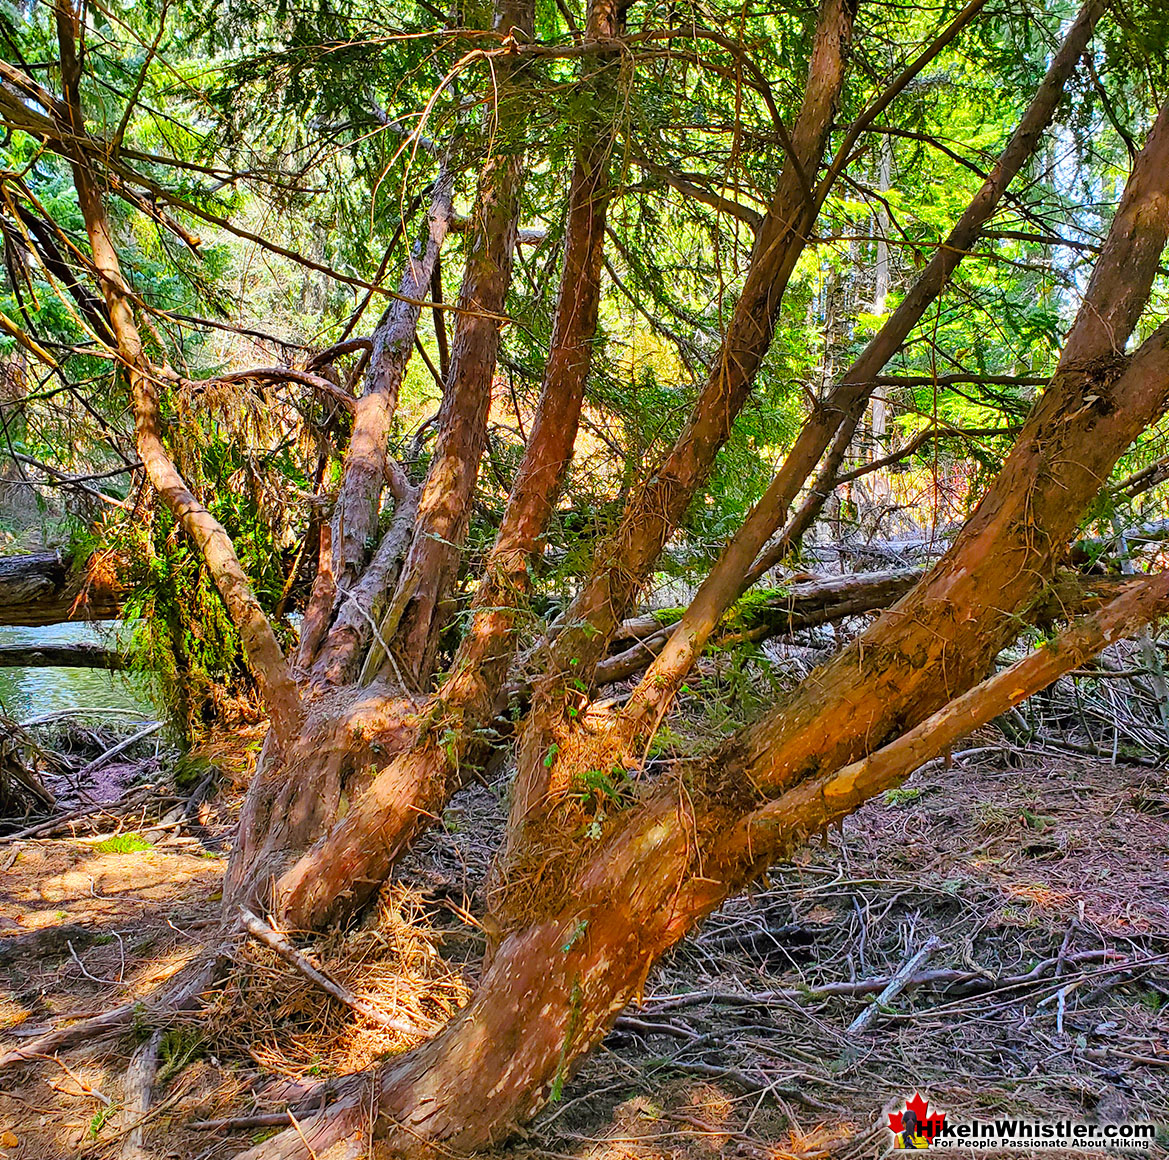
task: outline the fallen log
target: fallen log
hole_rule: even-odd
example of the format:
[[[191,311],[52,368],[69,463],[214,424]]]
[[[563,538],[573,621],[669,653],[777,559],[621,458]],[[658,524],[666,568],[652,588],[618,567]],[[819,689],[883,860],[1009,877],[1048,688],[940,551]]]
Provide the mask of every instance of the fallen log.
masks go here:
[[[97,668],[119,671],[129,668],[129,663],[121,653],[97,644],[86,643],[59,645],[12,645],[0,646],[0,668],[66,667],[77,668]]]
[[[58,550],[21,556],[0,557],[0,626],[40,627],[73,620],[113,619],[119,615],[121,604],[119,594],[114,588],[87,582],[85,567],[72,565]]]
[[[923,569],[908,569],[819,577],[744,599],[728,616],[721,631],[711,643],[723,648],[741,642],[756,642],[888,608],[911,590],[923,574]],[[1065,569],[1035,604],[1026,616],[1028,623],[1046,625],[1089,610],[1113,594],[1130,576],[1085,574]],[[660,613],[627,620],[615,636],[615,642],[636,641],[632,646],[599,662],[594,682],[598,686],[628,678],[646,668],[664,645],[675,627]]]
[[[921,569],[901,570],[819,577],[766,593],[757,593],[745,599],[730,614],[715,643],[723,646],[743,641],[757,641],[886,608],[909,591],[923,574]],[[658,617],[640,617],[624,623],[616,639],[636,639],[639,643],[599,663],[595,682],[599,685],[626,678],[646,667],[663,647],[675,626],[663,623]],[[657,627],[649,631],[651,621]]]

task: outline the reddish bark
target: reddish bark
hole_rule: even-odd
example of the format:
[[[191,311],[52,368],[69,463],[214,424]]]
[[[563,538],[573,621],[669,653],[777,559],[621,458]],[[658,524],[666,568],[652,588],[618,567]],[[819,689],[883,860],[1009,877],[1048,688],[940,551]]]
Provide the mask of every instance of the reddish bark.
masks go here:
[[[1163,608],[1169,589],[1164,577],[1144,589],[1129,589],[1089,623],[1075,626],[1056,648],[1041,650],[1008,675],[964,698],[1016,630],[1015,615],[1034,597],[1097,491],[1131,441],[1169,408],[1169,322],[1126,360],[1120,351],[1145,301],[1169,228],[1168,113],[1157,125],[1136,165],[1054,381],[1035,407],[1010,457],[952,549],[917,588],[801,688],[796,697],[735,737],[711,759],[684,772],[685,794],[671,782],[611,822],[591,855],[574,848],[562,859],[548,858],[551,828],[514,886],[522,921],[504,936],[474,1001],[434,1040],[355,1085],[339,1106],[247,1153],[248,1160],[289,1157],[360,1145],[362,1097],[373,1097],[394,1151],[415,1156],[434,1144],[469,1150],[492,1144],[537,1110],[634,995],[656,957],[802,832],[835,814],[837,797],[854,809],[861,796],[931,749],[931,729],[946,741]],[[866,764],[863,758],[891,739],[893,746]]]
[[[1133,634],[1169,610],[1169,572],[1131,581],[1105,606],[1016,663],[959,696],[876,752],[839,770],[802,782],[742,821],[727,846],[756,844],[775,850],[777,838],[822,829],[855,811],[868,799],[899,784],[925,762],[946,752],[952,745],[1101,652],[1108,645]]]
[[[629,501],[615,535],[598,550],[590,575],[565,616],[565,627],[551,647],[545,676],[535,690],[532,709],[521,731],[509,847],[521,842],[523,826],[537,823],[544,802],[549,799],[553,776],[546,759],[567,706],[565,683],[579,674],[590,674],[694,493],[708,475],[769,347],[784,291],[817,214],[806,176],[815,173],[823,156],[844,79],[856,5],[854,0],[823,0],[801,109],[792,135],[792,149],[756,238],[745,282],[714,365],[683,430],[663,464]]]
[[[411,593],[395,635],[395,653],[418,689],[425,687],[431,677],[442,624],[439,609],[451,590],[459,565],[459,548],[467,532],[478,467],[486,442],[488,414],[500,340],[500,328],[511,278],[523,177],[523,156],[518,153],[496,153],[488,158],[480,176],[460,296],[449,371],[445,376],[434,456],[423,487],[414,537],[398,588]],[[505,57],[496,65],[497,113],[505,136],[518,129],[524,116],[516,66]],[[535,13],[530,0],[503,0],[497,7],[494,30],[531,39]]]
[[[124,280],[101,194],[83,148],[79,144],[68,149],[77,195],[110,323],[132,391],[136,443],[148,480],[200,551],[240,635],[249,664],[271,719],[273,732],[281,747],[289,745],[298,733],[302,716],[300,696],[278,641],[241,566],[228,533],[188,488],[163,444],[159,394],[159,382],[176,377],[170,368],[156,368],[148,358],[135,320],[130,290]],[[58,0],[55,9],[66,111],[70,122],[66,138],[79,141],[87,137],[80,99],[81,68],[76,46],[80,17],[67,0]]]
[[[809,769],[837,769],[972,685],[1017,630],[1017,615],[1048,581],[1084,510],[1107,478],[1118,456],[1165,408],[1169,385],[1165,377],[1169,324],[1161,327],[1126,363],[1122,350],[1144,305],[1169,229],[1169,106],[1162,111],[1135,166],[1051,384],[1035,406],[1000,474],[945,557],[911,594],[880,618],[781,714],[767,716],[736,743],[745,758],[741,773],[763,792],[793,783]]]
[[[789,505],[838,425],[845,450],[852,434],[847,417],[862,414],[879,373],[936,298],[995,211],[1011,180],[1032,154],[1053,117],[1067,82],[1088,41],[1104,7],[1104,0],[1089,0],[1073,25],[1001,157],[947,237],[894,312],[836,388],[805,423],[774,480],[724,550],[689,605],[677,627],[607,732],[593,734],[596,755],[579,754],[587,768],[606,768],[615,763],[634,764],[640,748],[665,714],[694,663],[727,610],[747,587],[750,565],[784,518]],[[555,738],[561,752],[566,746],[566,735],[580,731],[577,720],[560,721]]]
[[[610,194],[611,93],[597,104],[595,122],[578,152],[571,183],[563,262],[552,342],[535,417],[499,532],[474,602],[472,624],[455,657],[450,676],[425,710],[416,742],[381,771],[343,820],[282,875],[276,886],[275,907],[283,926],[311,928],[364,904],[373,895],[400,852],[472,771],[481,741],[478,732],[490,723],[511,656],[529,585],[528,566],[563,483],[574,446],[597,320],[606,210]],[[592,5],[586,34],[604,52],[622,27],[623,11],[607,0]]]
[[[679,807],[676,795],[661,795],[580,871],[567,892],[572,902],[504,939],[473,1001],[433,1040],[350,1089],[323,1115],[245,1154],[241,1160],[278,1160],[342,1144],[340,1155],[360,1155],[371,1105],[377,1108],[379,1132],[395,1155],[423,1155],[436,1144],[463,1152],[499,1143],[558,1092],[581,1058],[600,1040],[620,1011],[637,996],[654,961],[762,865],[800,838],[854,811],[870,797],[899,783],[913,768],[1169,608],[1169,575],[1134,582],[1102,609],[1007,670],[976,687],[865,760],[805,782],[733,823],[707,799],[699,803],[701,815]]]

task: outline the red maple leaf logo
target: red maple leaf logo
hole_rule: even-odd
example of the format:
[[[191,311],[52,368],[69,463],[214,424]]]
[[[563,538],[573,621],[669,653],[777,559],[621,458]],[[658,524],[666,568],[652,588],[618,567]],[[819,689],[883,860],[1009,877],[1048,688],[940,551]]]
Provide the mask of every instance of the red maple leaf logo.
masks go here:
[[[907,1120],[911,1129],[911,1134],[924,1136],[931,1142],[944,1126],[946,1117],[942,1112],[929,1113],[928,1101],[922,1098],[920,1093],[915,1093],[912,1099],[907,1100],[903,1112],[890,1113],[888,1117],[889,1129],[894,1135],[901,1135],[907,1131]]]

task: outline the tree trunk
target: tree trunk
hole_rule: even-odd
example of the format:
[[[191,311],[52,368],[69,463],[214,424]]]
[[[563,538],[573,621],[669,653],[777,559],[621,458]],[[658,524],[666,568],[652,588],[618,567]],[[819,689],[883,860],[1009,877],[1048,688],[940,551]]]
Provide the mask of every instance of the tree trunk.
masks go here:
[[[410,593],[395,635],[394,648],[417,689],[426,687],[432,674],[442,623],[438,611],[451,590],[459,565],[459,550],[468,529],[472,497],[487,435],[487,423],[499,347],[501,322],[511,281],[524,167],[520,152],[498,152],[489,156],[480,175],[459,303],[464,312],[457,317],[449,372],[445,378],[434,456],[422,491],[414,539],[399,582],[399,592]],[[494,116],[498,118],[501,138],[518,133],[526,114],[521,68],[505,57],[496,67],[497,98]],[[494,22],[495,31],[530,41],[535,20],[532,0],[500,0]]]
[[[939,249],[889,319],[821,407],[808,419],[763,498],[755,505],[698,590],[677,627],[603,738],[606,753],[594,762],[582,754],[578,757],[597,769],[635,763],[637,752],[664,716],[696,659],[725,613],[757,573],[750,566],[782,520],[799,486],[822,451],[831,429],[840,423],[835,452],[842,459],[880,370],[899,348],[945,285],[994,212],[1010,182],[1033,152],[1055,113],[1067,80],[1084,50],[1104,6],[1103,0],[1089,0],[1072,27],[996,166]],[[578,727],[572,718],[561,724],[555,739],[561,750]],[[848,413],[842,423],[839,411],[843,408]],[[831,466],[833,478],[840,459]]]
[[[110,670],[126,670],[129,666],[126,658],[118,652],[96,644],[78,643],[77,644],[32,646],[10,645],[0,646],[0,668],[15,667],[54,667],[99,668]]]
[[[352,681],[381,613],[382,603],[398,577],[400,565],[410,544],[419,495],[387,453],[400,388],[412,353],[423,299],[429,294],[432,277],[452,216],[453,175],[444,165],[435,182],[425,228],[407,262],[399,283],[398,297],[389,304],[375,329],[363,393],[356,403],[351,437],[331,524],[332,559],[319,594],[333,594],[333,618],[326,633],[314,617],[310,629],[321,640],[312,658],[301,648],[301,665],[312,662],[310,688],[317,694]],[[378,539],[382,497],[388,482],[397,504],[388,530]]]
[[[134,319],[131,292],[124,281],[97,180],[88,166],[85,147],[75,143],[70,154],[75,185],[91,249],[94,269],[100,281],[112,330],[131,385],[137,449],[150,482],[199,549],[241,637],[249,663],[269,715],[277,745],[287,746],[297,737],[302,717],[300,695],[275,635],[249,583],[225,529],[193,495],[178,472],[163,443],[158,380],[174,377],[173,370],[151,366]],[[55,9],[63,87],[72,140],[79,143],[87,138],[80,98],[81,65],[77,55],[77,34],[80,18],[68,0],[57,0]]]
[[[1102,0],[1088,0],[1075,19],[1025,114],[999,160],[960,219],[891,316],[843,378],[804,425],[773,483],[747,519],[757,525],[749,539],[757,552],[783,520],[792,501],[826,449],[831,450],[807,500],[779,539],[747,573],[747,585],[755,582],[786,555],[792,543],[812,525],[834,485],[835,478],[884,366],[897,352],[968,252],[997,208],[1012,179],[1035,150],[1062,99],[1065,85],[1080,59],[1107,4]]]
[[[808,177],[815,174],[822,159],[844,81],[856,7],[855,0],[823,0],[812,51],[803,101],[791,139],[791,151],[756,239],[744,285],[712,369],[683,430],[663,464],[628,503],[617,531],[596,553],[590,575],[564,617],[564,626],[549,651],[545,676],[535,689],[532,708],[521,730],[508,846],[510,850],[522,841],[522,828],[538,823],[553,782],[551,754],[559,726],[578,700],[572,682],[590,677],[609,640],[701,483],[706,479],[768,351],[785,288],[818,214]]]
[[[482,751],[482,733],[494,717],[529,589],[528,563],[545,528],[571,461],[598,317],[605,219],[609,197],[615,85],[604,67],[592,85],[596,99],[585,139],[578,149],[571,184],[562,271],[550,353],[529,438],[472,611],[472,623],[441,690],[418,715],[417,739],[378,773],[341,822],[283,874],[276,884],[273,907],[283,926],[311,928],[363,905],[377,890],[395,859],[422,827],[439,814],[448,797],[471,774]],[[612,55],[611,44],[623,26],[623,11],[607,0],[595,0],[585,33],[602,58]]]
[[[706,801],[703,816],[687,815],[668,794],[629,826],[571,884],[569,908],[555,907],[556,895],[545,882],[540,899],[553,913],[508,936],[497,951],[474,1000],[435,1038],[364,1081],[351,1082],[337,1103],[313,1120],[245,1153],[239,1160],[290,1160],[340,1145],[330,1156],[362,1156],[372,1107],[389,1150],[402,1157],[431,1155],[436,1144],[445,1151],[473,1152],[498,1144],[559,1093],[579,1062],[600,1041],[622,1009],[637,997],[655,960],[762,866],[802,837],[846,816],[972,731],[1169,610],[1169,573],[1134,581],[1103,608],[1020,661],[956,699],[868,758],[804,783],[731,825]],[[706,865],[691,848],[691,838],[708,840],[712,862]]]
[[[340,1156],[360,1156],[372,1106],[389,1150],[404,1157],[429,1155],[434,1146],[468,1153],[498,1144],[559,1093],[581,1059],[599,1042],[622,1009],[637,997],[655,960],[760,868],[803,836],[847,816],[875,794],[894,787],[925,761],[1169,609],[1169,574],[1133,581],[1105,607],[1022,660],[958,698],[868,758],[803,783],[732,824],[706,800],[703,815],[687,815],[669,795],[644,812],[582,870],[569,888],[570,907],[555,907],[556,893],[544,882],[540,898],[552,913],[507,937],[497,951],[474,1000],[438,1036],[364,1081],[351,1082],[336,1104],[309,1123],[245,1153],[241,1160],[291,1160],[341,1144]],[[690,840],[705,838],[709,863],[694,855]]]

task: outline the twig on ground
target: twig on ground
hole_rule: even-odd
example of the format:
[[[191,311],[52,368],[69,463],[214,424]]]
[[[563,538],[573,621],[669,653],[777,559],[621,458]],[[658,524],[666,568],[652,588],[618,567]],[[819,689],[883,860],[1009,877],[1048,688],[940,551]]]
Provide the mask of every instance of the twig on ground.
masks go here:
[[[95,976],[89,972],[75,950],[71,941],[67,940],[66,945],[70,955],[81,971],[84,977],[92,981],[101,985],[114,986],[120,985],[121,980],[115,980],[105,979]]]
[[[184,982],[149,1005],[137,999],[95,1017],[83,1019],[67,1027],[55,1029],[22,1048],[14,1048],[0,1055],[0,1069],[37,1059],[53,1058],[55,1053],[85,1041],[92,1041],[103,1036],[124,1031],[143,1018],[156,1019],[196,1007],[201,995],[214,977],[222,960],[222,955],[208,955]]]
[[[882,991],[890,982],[889,976],[853,982],[835,982],[816,987],[777,990],[757,993],[740,993],[711,990],[653,997],[646,1002],[651,1004],[640,1013],[643,1018],[650,1018],[668,1011],[710,1003],[767,1007],[778,1000],[844,997],[861,997]],[[967,987],[968,993],[991,992],[1015,988],[1039,981],[1059,960],[1057,956],[1041,961],[1023,975],[996,977],[972,971],[942,969],[920,973],[907,979],[902,989],[932,985],[948,990]],[[1094,950],[1063,956],[1065,965],[1123,957],[1118,951]]]
[[[165,728],[167,722],[159,722],[155,721],[143,728],[104,752],[81,768],[74,776],[78,781],[96,770],[114,757],[119,755],[135,743]]]
[[[286,1126],[289,1122],[289,1111],[298,1109],[288,1109],[278,1112],[260,1113],[193,1122],[186,1126],[193,1130],[233,1132],[241,1130],[275,1126]]]
[[[941,945],[941,940],[936,936],[931,936],[921,948],[903,964],[873,1002],[860,1013],[849,1026],[848,1032],[853,1035],[863,1033],[875,1019],[880,1010],[905,989],[917,968],[924,964]]]

